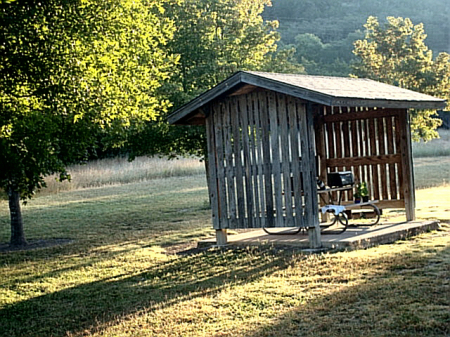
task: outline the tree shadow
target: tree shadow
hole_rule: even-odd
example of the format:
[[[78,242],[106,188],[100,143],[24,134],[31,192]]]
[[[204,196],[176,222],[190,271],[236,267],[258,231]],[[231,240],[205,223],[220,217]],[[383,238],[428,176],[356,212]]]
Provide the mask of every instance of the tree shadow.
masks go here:
[[[150,311],[170,306],[200,296],[209,296],[219,292],[225,287],[250,282],[263,276],[285,268],[289,265],[290,256],[284,253],[250,249],[231,250],[216,250],[185,256],[155,265],[144,272],[131,276],[127,274],[103,279],[99,281],[80,285],[6,306],[0,312],[1,336],[42,336],[76,334],[85,331],[96,331],[109,322],[120,317],[124,317],[142,310]]]
[[[303,336],[415,336],[450,336],[450,287],[449,283],[450,275],[450,246],[438,252],[432,259],[418,259],[413,256],[409,258],[402,256],[393,257],[382,262],[392,265],[383,272],[367,276],[362,283],[354,286],[345,286],[345,280],[340,284],[332,284],[336,289],[322,296],[317,297],[273,319],[271,324],[245,334],[239,334],[244,337]]]

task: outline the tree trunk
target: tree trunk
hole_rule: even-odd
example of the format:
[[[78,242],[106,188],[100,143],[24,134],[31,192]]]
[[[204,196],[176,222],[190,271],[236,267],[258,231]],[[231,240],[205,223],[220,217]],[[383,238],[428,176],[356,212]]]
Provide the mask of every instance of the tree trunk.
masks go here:
[[[20,201],[20,193],[11,186],[8,189],[9,204],[11,223],[11,233],[10,246],[23,246],[27,245],[23,228],[23,221],[21,212]]]

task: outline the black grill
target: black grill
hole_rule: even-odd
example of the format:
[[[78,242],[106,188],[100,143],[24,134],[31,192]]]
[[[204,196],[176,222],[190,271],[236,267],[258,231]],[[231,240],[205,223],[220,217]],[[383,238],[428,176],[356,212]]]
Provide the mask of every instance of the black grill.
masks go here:
[[[328,173],[327,180],[329,188],[330,187],[339,187],[350,186],[354,184],[353,172],[349,171],[343,171],[341,172],[336,172]]]

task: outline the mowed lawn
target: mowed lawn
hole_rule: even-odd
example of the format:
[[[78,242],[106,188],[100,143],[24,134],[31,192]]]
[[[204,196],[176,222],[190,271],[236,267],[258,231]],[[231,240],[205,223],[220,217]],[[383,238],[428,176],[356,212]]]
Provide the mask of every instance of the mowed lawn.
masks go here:
[[[450,336],[450,185],[417,190],[417,212],[419,218],[442,220],[441,230],[421,235],[408,240],[364,250],[306,255],[299,251],[285,250],[268,247],[259,248],[195,251],[195,242],[212,234],[205,177],[199,174],[76,190],[39,196],[24,207],[25,226],[28,240],[66,239],[71,241],[62,245],[26,251],[0,253],[0,336],[340,336]],[[9,238],[9,217],[6,201],[0,201],[0,243],[6,243]],[[447,163],[448,157],[441,158],[436,160]],[[398,211],[385,216],[398,216]]]

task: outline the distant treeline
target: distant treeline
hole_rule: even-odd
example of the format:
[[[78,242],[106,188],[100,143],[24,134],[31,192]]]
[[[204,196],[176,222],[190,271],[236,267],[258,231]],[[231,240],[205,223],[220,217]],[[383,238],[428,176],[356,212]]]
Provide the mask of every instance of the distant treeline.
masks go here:
[[[410,18],[414,24],[423,23],[428,36],[425,42],[436,57],[439,52],[450,52],[450,8],[448,0],[428,0],[416,1],[394,0],[272,0],[272,7],[267,7],[263,14],[264,20],[278,20],[280,24],[278,31],[281,35],[280,48],[295,47],[297,51],[295,55],[298,61],[305,66],[307,72],[312,74],[347,75],[349,70],[348,65],[352,58],[353,41],[362,38],[364,33],[364,24],[369,16],[377,16],[382,23],[389,16]]]

